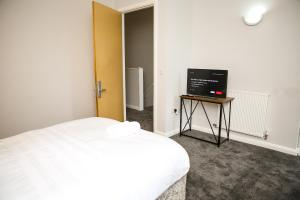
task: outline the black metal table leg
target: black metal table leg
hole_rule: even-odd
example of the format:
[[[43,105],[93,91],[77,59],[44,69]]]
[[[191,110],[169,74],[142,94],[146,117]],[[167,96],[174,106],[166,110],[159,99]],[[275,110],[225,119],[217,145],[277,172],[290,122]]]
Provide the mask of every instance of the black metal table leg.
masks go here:
[[[221,107],[220,108],[219,123],[218,138],[218,142],[217,146],[220,147],[221,140],[221,136],[222,122],[222,116],[223,104],[220,104]]]
[[[231,100],[229,103],[229,114],[228,125],[227,136],[228,141],[229,139],[230,130],[230,126],[231,112]]]
[[[189,129],[191,132],[192,128],[192,109],[193,111],[192,102],[194,100],[191,100],[190,105],[190,116]]]
[[[222,99],[212,100],[205,98],[198,97],[194,97],[186,96],[182,95],[180,101],[180,130],[179,135],[181,136],[185,136],[193,138],[213,144],[217,145],[219,148],[224,142],[229,140],[230,131],[231,109],[231,101],[235,98],[230,98]],[[215,141],[203,139],[195,136],[192,135],[194,134],[186,134],[184,133],[192,130],[192,116],[197,107],[200,102],[206,117],[211,129]],[[209,117],[203,104],[203,102],[205,102],[217,104],[220,106],[219,117],[219,122],[218,133],[217,135],[210,121]],[[227,138],[222,139],[222,128],[223,118],[224,116],[225,127],[227,135]],[[229,108],[228,124],[226,119],[227,118],[224,106],[224,103],[230,103]],[[187,105],[186,107],[184,99],[190,100],[190,112],[188,112]],[[187,120],[188,121],[183,123],[183,112],[184,112],[187,119]],[[193,109],[193,101],[197,101],[194,107]]]
[[[180,130],[179,134],[180,132],[179,136],[183,135],[182,134],[182,110],[183,98],[181,98],[180,101]]]

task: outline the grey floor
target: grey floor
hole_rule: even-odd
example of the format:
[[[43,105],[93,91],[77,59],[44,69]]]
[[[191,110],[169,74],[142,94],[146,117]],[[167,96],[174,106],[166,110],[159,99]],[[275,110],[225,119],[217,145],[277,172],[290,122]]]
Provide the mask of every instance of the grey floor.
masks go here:
[[[184,147],[189,154],[191,166],[187,179],[187,196],[186,200],[275,200],[300,200],[300,158],[295,156],[289,155],[248,144],[233,141],[225,142],[219,149],[214,145],[191,138],[178,135],[171,137]],[[151,107],[141,112],[131,109],[127,109],[127,120],[140,122],[142,128],[151,131],[153,130],[153,112]],[[195,131],[191,131],[190,135],[207,139],[212,139],[210,135]]]
[[[134,109],[127,108],[126,111],[127,120],[130,121],[136,121],[140,123],[142,129],[153,132],[153,107],[145,107],[143,111],[134,110]]]
[[[300,200],[300,161],[299,157],[293,156],[251,145],[233,141],[226,142],[219,148],[211,144],[183,136],[175,136],[171,137],[186,149],[190,158],[191,167],[187,179],[187,200],[196,200],[200,199],[207,200],[217,200],[221,199],[228,200],[232,199],[237,200],[251,199],[256,200]],[[199,137],[202,136],[208,137],[206,135],[197,131],[193,131],[189,134]]]

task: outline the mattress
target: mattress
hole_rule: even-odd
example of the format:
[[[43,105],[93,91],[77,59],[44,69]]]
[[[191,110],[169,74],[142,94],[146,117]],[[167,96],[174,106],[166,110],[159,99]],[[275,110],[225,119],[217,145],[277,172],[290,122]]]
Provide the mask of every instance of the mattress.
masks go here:
[[[187,173],[189,169],[189,158],[185,150],[173,140],[160,135],[139,129],[138,134],[115,134],[106,132],[107,127],[120,123],[111,119],[99,118],[89,118],[65,123],[42,129],[23,133],[15,136],[0,140],[0,199],[11,200],[65,200],[70,199],[75,200],[79,199],[132,200],[153,200],[160,196],[163,192]]]

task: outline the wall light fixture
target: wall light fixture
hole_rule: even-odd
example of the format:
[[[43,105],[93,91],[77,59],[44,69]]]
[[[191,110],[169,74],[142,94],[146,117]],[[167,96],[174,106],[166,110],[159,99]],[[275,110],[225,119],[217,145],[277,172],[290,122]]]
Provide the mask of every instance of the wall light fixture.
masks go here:
[[[248,13],[245,14],[243,18],[245,23],[250,26],[253,26],[258,24],[262,21],[264,13],[266,12],[266,9],[262,6],[254,6],[256,7],[252,7],[248,12]]]

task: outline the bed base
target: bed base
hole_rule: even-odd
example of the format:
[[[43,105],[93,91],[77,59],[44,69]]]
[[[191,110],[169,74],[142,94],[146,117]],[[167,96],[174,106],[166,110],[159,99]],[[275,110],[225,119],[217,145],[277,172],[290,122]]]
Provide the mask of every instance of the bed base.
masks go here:
[[[186,192],[186,175],[183,177],[174,184],[167,189],[161,196],[156,199],[159,200],[185,200]]]

